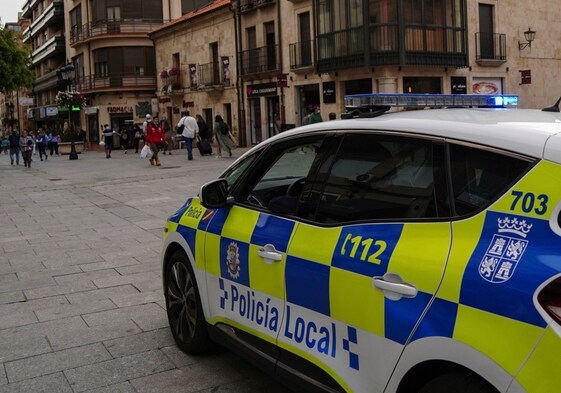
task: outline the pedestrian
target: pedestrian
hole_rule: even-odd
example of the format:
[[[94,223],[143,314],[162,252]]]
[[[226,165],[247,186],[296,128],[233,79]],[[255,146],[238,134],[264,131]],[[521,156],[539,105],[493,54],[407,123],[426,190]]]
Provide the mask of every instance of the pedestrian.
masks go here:
[[[28,131],[28,135],[32,138],[34,143],[33,142],[33,146],[32,155],[35,156],[36,154],[36,134],[32,131]]]
[[[323,121],[321,115],[319,106],[315,106],[314,109],[313,113],[310,115],[309,124],[311,124],[318,123]]]
[[[8,137],[4,136],[3,136],[0,147],[4,154],[8,154],[10,144],[9,143]]]
[[[212,136],[208,126],[203,118],[200,114],[196,114],[196,121],[197,123],[199,136],[201,140],[210,140]]]
[[[10,150],[9,150],[11,165],[15,164],[14,163],[14,157],[15,155],[16,164],[19,165],[20,157],[20,140],[19,142],[20,136],[15,132],[17,131],[13,130],[9,137],[9,146]]]
[[[127,127],[123,127],[120,132],[119,135],[121,139],[121,147],[124,151],[124,154],[128,154],[127,153],[129,142],[129,134],[127,129],[125,128]]]
[[[43,154],[45,158],[46,161],[48,157],[46,151],[48,138],[43,129],[44,128],[39,128],[38,130],[38,134],[36,143],[37,145],[37,149],[39,150],[40,160],[43,161]]]
[[[141,128],[139,124],[135,124],[133,127],[132,131],[133,141],[133,145],[135,149],[135,153],[138,153],[139,145],[143,137],[143,133]]]
[[[225,123],[223,119],[220,115],[215,115],[215,123],[213,131],[213,137],[216,138],[217,145],[219,146],[218,151],[219,151],[217,157],[221,157],[221,151],[228,151],[230,157],[232,157],[232,151],[236,146],[237,143],[234,138],[227,123]]]
[[[150,119],[148,119],[146,127],[146,133],[145,138],[146,142],[149,146],[152,151],[152,156],[149,161],[153,165],[160,166],[161,164],[158,155],[159,150],[159,146],[163,143],[167,143],[163,130],[161,126]]]
[[[162,118],[160,122],[162,126],[163,131],[165,135],[165,138],[168,143],[165,144],[163,153],[165,156],[166,152],[170,155],[172,154],[173,144],[173,140],[174,136],[173,134],[173,130],[169,122],[166,118]]]
[[[59,145],[61,139],[59,133],[58,135],[57,131],[53,131],[51,135],[51,137],[49,141],[50,147],[50,156],[53,156],[53,152],[57,157],[59,155],[58,150],[58,143]]]
[[[22,153],[22,157],[24,162],[24,166],[30,168],[32,160],[32,156],[34,141],[32,137],[28,133],[26,129],[24,129],[22,134],[19,140],[20,149]]]
[[[193,144],[193,140],[198,134],[198,127],[196,119],[190,115],[189,111],[185,111],[182,117],[177,125],[179,127],[183,126],[183,130],[182,135],[187,151],[187,156],[188,160],[193,160],[193,155],[192,150]]]
[[[304,113],[304,115],[302,119],[302,126],[310,124],[310,114],[308,110],[306,109]]]
[[[104,143],[106,158],[111,158],[111,154],[113,145],[113,136],[116,132],[106,124],[103,131]]]
[[[329,118],[330,122],[332,120],[336,120],[336,114],[334,112],[330,112],[329,114]]]

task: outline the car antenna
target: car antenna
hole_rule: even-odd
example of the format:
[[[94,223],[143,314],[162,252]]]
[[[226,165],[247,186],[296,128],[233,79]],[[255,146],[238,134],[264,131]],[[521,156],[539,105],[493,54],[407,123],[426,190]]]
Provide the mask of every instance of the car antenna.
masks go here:
[[[543,108],[542,111],[551,112],[560,112],[560,110],[559,105],[561,101],[561,96],[554,105],[549,107]]]

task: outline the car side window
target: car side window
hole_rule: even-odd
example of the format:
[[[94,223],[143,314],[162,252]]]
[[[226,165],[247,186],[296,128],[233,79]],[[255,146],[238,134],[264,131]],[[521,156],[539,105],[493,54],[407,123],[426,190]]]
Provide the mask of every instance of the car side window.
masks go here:
[[[265,169],[257,173],[249,189],[245,192],[246,197],[241,199],[241,203],[269,210],[274,213],[283,214],[295,214],[298,200],[310,171],[323,142],[323,137],[318,137],[312,138],[306,138],[300,141],[291,141],[283,146],[272,147],[267,153],[267,158],[259,162],[257,166]]]
[[[449,151],[453,194],[456,215],[460,216],[474,213],[487,207],[506,191],[532,164],[530,161],[493,151],[451,143]]]
[[[370,220],[393,220],[431,218],[447,215],[448,209],[443,209],[439,212],[439,202],[437,198],[437,186],[444,177],[442,154],[438,156],[435,165],[434,142],[427,140],[393,135],[373,134],[352,134],[345,137],[336,155],[326,180],[314,221],[325,223],[337,223]],[[447,187],[443,186],[440,192],[445,194]],[[442,151],[444,147],[436,147]]]
[[[221,176],[221,178],[225,178],[227,181],[229,190],[237,183],[239,179],[246,170],[253,162],[259,153],[255,153],[248,157],[247,157],[242,161],[237,163],[236,165],[231,167],[225,172]]]

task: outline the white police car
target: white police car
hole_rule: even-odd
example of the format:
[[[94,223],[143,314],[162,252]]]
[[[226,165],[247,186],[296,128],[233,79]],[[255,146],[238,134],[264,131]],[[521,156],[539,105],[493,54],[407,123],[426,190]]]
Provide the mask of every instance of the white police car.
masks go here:
[[[479,392],[537,393],[560,392],[559,361],[561,347],[561,114],[555,111],[465,108],[397,112],[375,117],[326,122],[284,132],[251,149],[224,172],[221,178],[202,186],[200,196],[189,199],[167,222],[162,255],[165,296],[171,330],[179,348],[189,353],[201,353],[214,341],[228,346],[289,385],[308,391],[343,392]],[[367,117],[380,111],[380,106],[512,106],[517,97],[368,95],[348,98],[349,107],[367,107]]]

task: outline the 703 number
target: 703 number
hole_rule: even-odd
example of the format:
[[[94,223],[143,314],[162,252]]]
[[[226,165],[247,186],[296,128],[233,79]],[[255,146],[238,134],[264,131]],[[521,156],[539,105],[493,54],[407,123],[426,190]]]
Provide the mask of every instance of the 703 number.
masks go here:
[[[538,215],[542,215],[545,214],[548,208],[547,204],[548,202],[548,196],[544,194],[536,195],[532,193],[525,193],[521,191],[512,191],[511,195],[515,198],[514,199],[511,205],[510,210],[515,210],[520,203],[521,210],[525,213],[529,213],[533,211]]]

